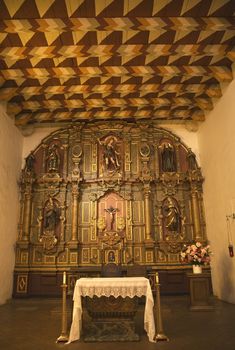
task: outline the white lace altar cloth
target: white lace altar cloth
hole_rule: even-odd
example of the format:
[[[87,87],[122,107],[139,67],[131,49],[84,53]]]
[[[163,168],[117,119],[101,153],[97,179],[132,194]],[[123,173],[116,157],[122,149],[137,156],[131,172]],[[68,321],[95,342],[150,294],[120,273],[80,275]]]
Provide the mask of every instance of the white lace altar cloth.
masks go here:
[[[150,284],[148,279],[144,277],[115,277],[113,278],[81,278],[76,281],[73,298],[74,303],[73,308],[73,315],[68,344],[79,339],[80,337],[82,324],[82,304],[81,297],[105,296],[108,297],[112,296],[116,297],[120,296],[124,298],[137,296],[138,297],[145,296],[146,300],[144,314],[144,328],[147,333],[150,342],[154,342],[155,330],[155,326],[153,310],[154,301]]]

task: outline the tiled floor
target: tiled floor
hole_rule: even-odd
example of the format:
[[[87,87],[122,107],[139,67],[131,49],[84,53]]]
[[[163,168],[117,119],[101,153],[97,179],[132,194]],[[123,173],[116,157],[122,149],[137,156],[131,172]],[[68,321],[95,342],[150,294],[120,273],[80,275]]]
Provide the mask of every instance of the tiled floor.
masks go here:
[[[141,329],[140,319],[141,320],[141,309],[137,318],[137,328],[141,334],[141,341],[132,343],[128,342],[120,343],[84,343],[82,340],[66,345],[62,343],[56,343],[56,339],[60,335],[61,327],[61,300],[55,299],[33,299],[21,300],[17,299],[9,301],[7,304],[0,306],[0,350],[51,350],[63,348],[69,350],[81,349],[84,350],[115,350],[119,349],[124,350],[149,350],[153,349],[168,350],[235,350],[235,306],[221,301],[215,300],[215,310],[195,312],[189,310],[189,302],[187,296],[162,297],[162,310],[164,329],[165,333],[171,341],[167,342],[150,343]]]

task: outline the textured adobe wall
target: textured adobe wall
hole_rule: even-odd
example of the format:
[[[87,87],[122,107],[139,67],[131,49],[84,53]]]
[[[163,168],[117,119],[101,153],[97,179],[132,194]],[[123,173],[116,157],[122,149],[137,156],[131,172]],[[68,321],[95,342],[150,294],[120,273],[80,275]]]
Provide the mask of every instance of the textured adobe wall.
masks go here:
[[[14,245],[17,235],[17,228],[19,208],[19,194],[17,182],[20,174],[23,137],[14,125],[14,121],[10,117],[6,115],[4,106],[0,105],[0,121],[1,125],[0,132],[0,210],[0,277],[1,281],[0,294],[0,305],[12,296],[13,273],[15,258]]]
[[[214,109],[206,118],[206,122],[202,124],[198,132],[201,163],[203,176],[205,177],[204,190],[204,198],[207,227],[207,235],[211,242],[211,246],[214,254],[212,264],[212,271],[213,287],[215,295],[224,300],[235,303],[235,257],[230,258],[228,252],[228,239],[226,223],[226,215],[231,214],[231,201],[234,200],[234,212],[235,210],[235,97],[235,79],[226,89],[223,96],[217,103]],[[233,242],[235,245],[235,219],[231,227]]]

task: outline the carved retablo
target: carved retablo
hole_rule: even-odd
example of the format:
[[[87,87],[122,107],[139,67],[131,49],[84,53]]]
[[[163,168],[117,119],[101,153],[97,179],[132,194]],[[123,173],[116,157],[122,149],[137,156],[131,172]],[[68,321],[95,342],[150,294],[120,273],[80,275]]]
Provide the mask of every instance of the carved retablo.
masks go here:
[[[21,177],[21,212],[19,222],[19,233],[16,248],[16,274],[25,273],[29,276],[27,283],[31,283],[31,270],[39,277],[42,272],[59,273],[64,270],[94,269],[99,270],[103,264],[112,263],[120,264],[124,268],[138,264],[154,269],[160,264],[162,269],[179,268],[179,253],[183,244],[195,239],[206,240],[202,194],[202,185],[203,179],[194,154],[176,135],[147,122],[112,122],[82,123],[56,131],[48,136],[28,155]],[[38,288],[42,288],[41,278],[38,277]],[[74,282],[73,272],[69,277]]]

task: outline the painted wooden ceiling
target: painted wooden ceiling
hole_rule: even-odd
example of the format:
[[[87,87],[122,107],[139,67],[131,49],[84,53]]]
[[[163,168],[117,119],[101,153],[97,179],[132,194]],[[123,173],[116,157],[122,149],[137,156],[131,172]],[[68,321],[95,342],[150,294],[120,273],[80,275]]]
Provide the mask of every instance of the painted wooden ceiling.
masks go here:
[[[0,99],[7,102],[8,112],[15,115],[15,124],[22,127],[35,124],[103,120],[140,120],[147,119],[173,122],[178,121],[203,121],[207,112],[212,109],[214,99],[222,97],[221,84],[228,83],[233,79],[232,65],[235,60],[235,0],[230,0],[0,0]]]

